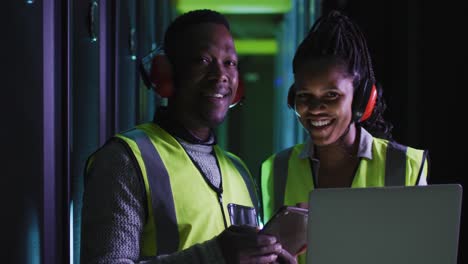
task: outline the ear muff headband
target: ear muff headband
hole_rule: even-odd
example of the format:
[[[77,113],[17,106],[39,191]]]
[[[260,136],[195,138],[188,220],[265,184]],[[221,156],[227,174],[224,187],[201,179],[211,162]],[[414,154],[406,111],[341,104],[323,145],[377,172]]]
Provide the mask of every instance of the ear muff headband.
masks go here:
[[[369,118],[371,116],[376,103],[377,97],[377,90],[375,84],[373,84],[371,90],[367,104],[362,116],[359,120],[359,122],[363,122]]]
[[[373,109],[375,105],[377,95],[377,91],[374,83],[369,80],[364,80],[362,84],[355,89],[352,105],[353,119],[354,122],[363,122],[371,116]]]
[[[295,106],[295,93],[296,95],[294,88],[294,84],[292,84],[289,89],[288,91],[287,100],[287,104],[289,108],[294,109],[295,109],[294,104]]]
[[[242,102],[245,98],[244,93],[245,95],[245,88],[243,80],[240,78],[239,78],[237,91],[236,92],[235,97],[234,97],[232,102],[229,107],[230,108],[231,108],[237,105]]]
[[[151,83],[158,95],[164,98],[168,98],[172,96],[174,92],[173,88],[172,67],[168,59],[163,53],[154,56],[151,64],[151,68],[149,74],[149,79]],[[238,88],[230,107],[231,108],[235,106],[241,102],[244,98],[244,86],[243,82],[239,78],[239,83]]]
[[[158,54],[153,58],[151,66],[150,74],[149,78],[154,87],[155,91],[162,97],[167,98],[172,96],[173,94],[172,71],[170,62],[164,54]]]

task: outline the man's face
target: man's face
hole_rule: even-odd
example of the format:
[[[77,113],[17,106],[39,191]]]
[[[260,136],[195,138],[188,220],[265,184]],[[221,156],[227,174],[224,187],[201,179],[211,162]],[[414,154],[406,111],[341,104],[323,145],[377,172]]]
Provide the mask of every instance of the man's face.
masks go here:
[[[228,30],[222,25],[211,23],[202,23],[204,24],[195,25],[186,31],[185,36],[182,43],[178,44],[177,52],[174,63],[175,102],[177,106],[177,111],[184,116],[183,118],[184,122],[189,122],[188,126],[195,127],[208,127],[213,128],[219,125],[224,119],[231,103],[235,96],[238,85],[238,70],[237,66],[238,60],[232,37]]]

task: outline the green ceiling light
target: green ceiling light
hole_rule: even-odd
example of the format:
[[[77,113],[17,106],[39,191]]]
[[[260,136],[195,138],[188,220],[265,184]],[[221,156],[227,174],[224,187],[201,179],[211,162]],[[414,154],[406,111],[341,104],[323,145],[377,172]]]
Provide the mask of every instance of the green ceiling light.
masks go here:
[[[234,39],[236,50],[238,55],[274,55],[278,52],[278,48],[276,39]]]
[[[179,13],[184,13],[191,10],[203,8],[215,10],[224,14],[267,14],[284,13],[288,12],[291,8],[291,0],[176,0],[176,8]]]

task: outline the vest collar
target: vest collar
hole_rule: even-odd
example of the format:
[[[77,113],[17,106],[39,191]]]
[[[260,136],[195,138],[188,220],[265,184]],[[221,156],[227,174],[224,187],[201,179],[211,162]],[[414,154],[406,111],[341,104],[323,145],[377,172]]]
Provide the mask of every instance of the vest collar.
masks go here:
[[[216,136],[213,130],[210,128],[210,134],[209,138],[205,141],[201,140],[197,138],[188,131],[184,126],[174,119],[172,115],[170,115],[166,107],[159,107],[154,116],[153,121],[155,123],[165,130],[170,134],[187,142],[192,144],[209,145],[216,145],[217,143]]]

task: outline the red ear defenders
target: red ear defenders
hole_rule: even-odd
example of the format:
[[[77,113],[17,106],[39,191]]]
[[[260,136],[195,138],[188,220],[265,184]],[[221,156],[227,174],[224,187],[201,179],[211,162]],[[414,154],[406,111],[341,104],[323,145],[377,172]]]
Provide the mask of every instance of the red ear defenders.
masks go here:
[[[367,81],[362,86],[355,90],[353,101],[352,103],[353,119],[354,122],[363,122],[367,120],[371,116],[375,106],[377,98],[377,92],[376,85]],[[295,92],[294,84],[290,86],[288,93],[287,103],[290,108],[294,109]]]
[[[164,54],[157,54],[152,60],[151,67],[149,75],[150,82],[154,85],[154,88],[158,95],[164,98],[172,97],[173,93],[172,71],[170,62]]]
[[[366,121],[372,114],[374,109],[377,98],[377,92],[376,85],[368,80],[366,80],[362,85],[355,90],[352,105],[353,117],[353,121],[357,123]]]
[[[234,98],[233,99],[232,104],[231,102],[230,108],[231,108],[242,102],[245,98],[244,93],[245,95],[245,91],[244,82],[242,78],[239,78],[238,83],[238,87]]]
[[[155,53],[147,55],[142,61],[143,75],[144,75],[143,79],[148,88],[154,88],[154,89],[158,95],[164,98],[170,98],[173,94],[173,86],[172,67],[170,62],[164,54],[160,52],[156,54]],[[233,107],[240,103],[244,98],[244,85],[243,81],[239,77],[239,82],[236,94],[230,106]]]

